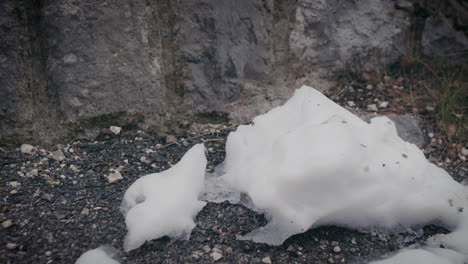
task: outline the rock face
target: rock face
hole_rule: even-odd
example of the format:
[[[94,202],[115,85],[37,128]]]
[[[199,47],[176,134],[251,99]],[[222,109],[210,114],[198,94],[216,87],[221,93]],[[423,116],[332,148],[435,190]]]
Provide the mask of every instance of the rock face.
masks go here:
[[[304,83],[326,89],[329,75],[346,67],[372,68],[394,61],[400,56],[421,52],[428,55],[442,55],[468,49],[466,13],[468,9],[464,1],[438,1],[437,7],[433,2],[424,0],[401,1],[369,0],[358,1],[292,0],[271,0],[125,1],[121,0],[109,1],[5,0],[0,3],[0,129],[1,139],[32,138],[36,141],[51,142],[94,126],[125,125],[129,122],[137,123],[143,129],[152,126],[159,128],[165,127],[164,122],[181,116],[213,111],[226,112],[235,120],[246,120],[278,104],[291,95],[293,89]]]

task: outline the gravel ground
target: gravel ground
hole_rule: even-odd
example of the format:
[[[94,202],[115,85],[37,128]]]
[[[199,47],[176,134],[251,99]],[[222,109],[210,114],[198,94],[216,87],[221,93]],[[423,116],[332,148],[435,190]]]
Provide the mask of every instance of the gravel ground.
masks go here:
[[[100,141],[79,141],[50,148],[35,147],[31,154],[24,154],[18,149],[0,149],[0,191],[1,197],[0,226],[0,263],[73,263],[85,251],[108,243],[119,250],[121,263],[213,263],[215,257],[221,256],[218,262],[243,263],[363,263],[404,247],[421,243],[430,235],[449,232],[443,228],[435,226],[420,227],[395,234],[385,234],[377,232],[364,232],[331,226],[317,228],[290,238],[282,245],[275,247],[236,239],[237,235],[246,233],[267,223],[265,216],[243,206],[225,202],[218,204],[210,203],[197,215],[195,228],[188,241],[172,240],[166,237],[152,241],[129,253],[123,252],[122,245],[126,230],[123,217],[119,208],[125,190],[138,178],[149,173],[157,172],[167,169],[177,162],[193,144],[204,142],[208,150],[209,172],[225,158],[224,145],[227,134],[234,129],[226,125],[199,125],[194,131],[176,138],[179,143],[170,143],[175,138],[150,136],[140,131],[124,131],[117,136],[111,133],[99,135]],[[429,121],[422,130],[435,135],[427,136],[430,142],[424,150],[430,160],[448,170],[457,181],[466,180],[466,162],[461,159],[447,160],[444,144]],[[106,178],[113,170],[119,170],[124,179],[110,184]],[[52,153],[60,149],[66,158],[58,162],[57,152],[52,158]]]

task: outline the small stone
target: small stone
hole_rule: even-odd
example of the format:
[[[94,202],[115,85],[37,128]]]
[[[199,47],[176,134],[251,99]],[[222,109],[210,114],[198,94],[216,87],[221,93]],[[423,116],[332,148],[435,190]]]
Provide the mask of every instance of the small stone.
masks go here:
[[[214,259],[212,260],[217,261],[224,257],[222,255],[222,254],[218,252],[213,252],[209,255]]]
[[[76,55],[72,53],[69,53],[67,54],[63,57],[63,61],[68,64],[71,64],[77,62],[77,57]]]
[[[294,248],[291,244],[287,249],[287,251],[291,252],[294,251]]]
[[[353,239],[352,237],[351,244],[356,245],[357,243],[354,237]]]
[[[434,107],[430,106],[426,106],[426,110],[429,112],[433,112],[435,110]]]
[[[173,143],[177,142],[177,138],[173,135],[170,135],[166,137],[166,143]]]
[[[36,169],[32,169],[29,174],[33,176],[38,176],[38,170]]]
[[[272,262],[270,258],[271,257],[265,257],[263,258],[262,259],[262,263],[271,264]]]
[[[370,111],[374,111],[374,112],[378,111],[376,104],[371,104],[367,105],[367,110]]]
[[[69,167],[72,171],[76,173],[77,172],[79,172],[79,170],[76,166],[72,165],[69,166]]]
[[[47,256],[51,256],[52,254],[52,252],[50,251],[46,251],[45,254]]]
[[[337,253],[341,252],[341,248],[339,246],[335,246],[333,249],[334,252]]]
[[[333,263],[331,264],[335,263],[333,258],[329,258],[328,261],[328,263]]]
[[[65,160],[65,156],[63,152],[61,151],[63,150],[58,150],[53,152],[52,152],[51,156],[54,160],[58,161],[62,161]]]
[[[255,263],[260,263],[261,261],[261,259],[257,257],[256,257],[252,259],[252,262]]]
[[[366,86],[366,89],[371,90],[373,89],[373,86],[369,84],[369,85]]]
[[[145,163],[148,164],[152,162],[149,160],[144,156],[140,158],[140,161],[143,163]]]
[[[461,150],[461,154],[464,156],[468,156],[468,148],[467,150],[464,146]]]
[[[351,101],[349,101],[347,102],[348,106],[353,107],[356,105],[355,102]]]
[[[192,253],[192,257],[196,259],[199,259],[204,253],[202,251],[198,250],[193,252]]]
[[[386,102],[382,102],[379,104],[379,108],[387,108],[389,104],[389,102],[388,102],[384,101]]]
[[[20,183],[16,181],[13,181],[8,184],[13,188],[18,188],[21,184]]]
[[[120,133],[122,129],[121,127],[115,126],[110,126],[110,128],[109,128],[112,133],[116,135],[120,134]]]
[[[433,138],[434,136],[434,134],[432,133],[428,133],[429,138]]]
[[[17,244],[15,243],[7,243],[6,248],[12,250],[16,248],[17,248]]]
[[[12,220],[7,220],[2,222],[2,227],[6,229],[7,228],[11,227],[13,224]]]
[[[377,235],[377,233],[375,232],[371,232],[371,236],[376,237]]]
[[[50,202],[54,201],[53,200],[53,195],[45,193],[43,194],[42,194],[41,198]]]
[[[122,180],[123,178],[120,172],[116,170],[111,170],[114,171],[110,173],[110,174],[106,176],[106,180],[107,179],[110,184],[111,182],[111,184],[116,182]]]
[[[34,150],[34,147],[32,145],[28,144],[22,144],[20,148],[20,151],[25,154],[32,154]]]
[[[84,208],[81,212],[81,214],[85,215],[89,215],[89,209],[88,208]]]
[[[207,253],[211,251],[211,248],[209,246],[205,245],[204,247],[203,245],[203,250]]]

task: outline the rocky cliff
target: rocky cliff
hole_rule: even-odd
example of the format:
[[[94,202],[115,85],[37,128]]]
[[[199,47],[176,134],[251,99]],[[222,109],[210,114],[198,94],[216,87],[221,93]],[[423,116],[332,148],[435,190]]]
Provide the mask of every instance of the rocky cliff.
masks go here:
[[[308,84],[325,90],[335,72],[354,64],[367,68],[379,67],[404,55],[418,56],[423,55],[439,56],[465,51],[468,47],[467,4],[461,0],[428,1],[346,0],[215,0],[179,1],[163,0],[150,1],[34,0],[3,0],[0,5],[0,133],[3,142],[21,138],[29,138],[35,141],[52,142],[63,137],[86,133],[90,129],[111,124],[136,125],[143,129],[165,130],[175,120],[213,111],[229,114],[232,120],[246,120],[280,103],[302,84]]]

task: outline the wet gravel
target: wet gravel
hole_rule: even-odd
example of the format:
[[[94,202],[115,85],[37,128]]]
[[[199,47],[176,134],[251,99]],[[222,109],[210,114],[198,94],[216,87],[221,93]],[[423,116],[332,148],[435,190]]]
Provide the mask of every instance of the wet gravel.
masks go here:
[[[237,237],[267,224],[266,217],[239,204],[221,203],[208,203],[197,216],[196,225],[188,241],[172,240],[166,237],[148,242],[139,248],[128,253],[123,252],[122,245],[126,230],[123,216],[119,209],[124,192],[136,179],[147,174],[165,170],[176,164],[187,150],[195,144],[204,142],[207,149],[208,167],[209,173],[224,160],[225,153],[224,146],[227,135],[236,128],[221,124],[206,124],[193,127],[192,132],[176,137],[177,143],[171,143],[174,138],[149,135],[139,131],[124,131],[117,136],[109,132],[100,135],[97,141],[77,141],[67,145],[60,145],[50,148],[36,146],[32,154],[25,154],[14,148],[0,148],[0,235],[0,263],[73,263],[85,251],[107,244],[119,249],[120,263],[213,263],[215,256],[222,263],[365,263],[407,246],[423,244],[427,237],[439,233],[448,233],[446,229],[434,225],[419,227],[399,233],[387,234],[371,230],[365,232],[332,226],[320,227],[292,237],[277,247],[237,239]],[[447,159],[448,149],[433,122],[426,117],[423,131],[428,134],[428,143],[424,150],[427,158],[445,169],[459,182],[466,181],[466,162],[460,159]],[[124,179],[110,184],[105,176],[116,170],[120,172]],[[50,155],[57,150],[61,150],[66,158],[62,161],[57,161]],[[335,99],[343,104],[350,100],[344,92]],[[361,109],[372,100],[365,96],[373,96],[363,92]],[[350,91],[350,96],[357,96]],[[397,104],[390,102],[390,107]]]

